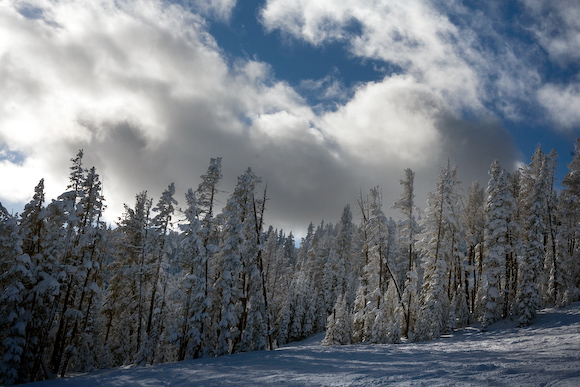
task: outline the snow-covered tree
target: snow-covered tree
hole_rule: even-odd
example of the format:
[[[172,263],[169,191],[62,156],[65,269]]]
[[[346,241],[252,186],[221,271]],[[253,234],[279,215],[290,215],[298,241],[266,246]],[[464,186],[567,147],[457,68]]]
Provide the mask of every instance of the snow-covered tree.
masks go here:
[[[578,263],[580,260],[580,211],[577,210],[580,206],[580,139],[576,140],[574,156],[568,167],[569,171],[564,177],[562,183],[565,188],[562,192],[560,200],[561,224],[559,239],[559,248],[562,259],[562,271],[565,272],[567,266],[568,272],[568,279],[565,288],[560,290],[555,289],[556,303],[561,304],[565,293],[570,301],[577,300],[580,296],[579,288],[580,286],[580,269]]]
[[[178,333],[179,339],[177,360],[183,360],[187,356],[198,358],[203,352],[203,328],[208,318],[206,304],[206,290],[207,286],[205,269],[208,257],[200,233],[201,229],[200,212],[194,191],[190,189],[185,195],[187,207],[184,211],[186,223],[179,225],[184,234],[179,251],[179,264],[183,271],[183,276],[179,285],[180,295],[181,319]]]
[[[150,276],[146,264],[151,248],[149,230],[151,221],[150,216],[152,205],[152,199],[148,197],[148,192],[144,191],[136,195],[134,208],[124,205],[125,210],[117,223],[117,227],[113,233],[112,243],[115,248],[115,260],[110,263],[108,269],[112,273],[107,290],[106,300],[102,312],[105,316],[104,348],[108,354],[110,365],[121,365],[133,362],[141,349],[145,331],[146,300],[149,289],[146,282]]]
[[[19,277],[16,273],[29,276],[29,281],[26,281],[27,286],[21,290],[19,296],[23,298],[20,307],[26,317],[17,322],[22,328],[25,323],[25,342],[22,350],[16,383],[24,383],[34,380],[39,370],[40,360],[44,347],[45,332],[47,332],[50,319],[50,307],[54,301],[54,296],[58,291],[58,281],[53,277],[55,266],[54,258],[49,255],[44,256],[45,236],[44,182],[42,178],[35,188],[32,200],[25,207],[19,221],[19,232],[22,243],[22,255],[16,259],[25,262],[7,269],[6,274],[15,279]],[[8,223],[15,221],[16,217],[5,217],[5,219],[10,219]],[[2,253],[3,258],[8,258],[10,254]],[[17,269],[27,269],[28,273],[21,272]],[[4,284],[10,281],[3,280]],[[30,262],[26,263],[29,258]]]
[[[7,210],[0,203],[0,345],[2,355],[0,365],[0,384],[12,384],[24,378],[20,371],[26,344],[26,332],[30,317],[29,305],[25,305],[28,292],[35,280],[31,261],[29,255],[22,252],[22,239],[20,238],[17,218],[9,214]]]
[[[390,303],[400,304],[401,300],[400,288],[397,282],[398,276],[393,269],[397,264],[396,230],[394,221],[386,218],[382,210],[382,197],[379,189],[376,187],[370,190],[370,201],[358,200],[363,216],[363,225],[365,264],[363,268],[354,304],[353,341],[362,341],[383,342],[390,339],[382,336],[388,331],[378,327],[380,324],[387,323],[385,319],[390,319],[387,311],[395,309]],[[390,283],[397,297],[388,300],[384,299]]]
[[[543,262],[546,251],[547,211],[548,195],[550,191],[549,182],[549,166],[547,157],[538,146],[532,158],[531,163],[522,170],[521,200],[522,204],[523,229],[525,244],[522,259],[519,265],[520,270],[518,292],[519,309],[520,317],[519,321],[521,326],[530,325],[537,312],[542,305],[542,297],[540,289],[543,273]]]
[[[506,276],[505,272],[506,258],[510,251],[510,245],[507,237],[510,227],[510,221],[514,218],[513,207],[514,201],[508,186],[507,176],[499,161],[495,160],[492,164],[489,172],[490,178],[487,190],[488,196],[486,207],[486,223],[485,242],[486,250],[483,260],[483,271],[482,275],[483,283],[483,302],[482,329],[486,330],[488,325],[500,319],[504,310]]]
[[[346,303],[345,295],[341,295],[338,299],[332,313],[328,317],[325,337],[322,342],[322,345],[346,345],[351,344],[352,316]]]
[[[449,282],[451,278],[448,268],[454,260],[454,234],[458,227],[458,213],[457,206],[460,201],[458,193],[458,184],[455,170],[448,161],[441,171],[440,178],[435,192],[428,193],[428,206],[425,212],[423,231],[419,243],[422,249],[424,260],[424,278],[420,298],[420,309],[415,328],[415,341],[427,340],[439,337],[446,330],[449,313]]]
[[[139,361],[142,362],[154,362],[157,347],[160,343],[159,339],[163,331],[165,304],[167,293],[167,272],[168,258],[172,251],[173,247],[169,241],[169,236],[172,217],[174,213],[177,202],[174,198],[175,192],[175,187],[173,182],[168,187],[162,194],[156,206],[152,209],[154,213],[158,213],[153,217],[151,224],[152,240],[152,247],[150,256],[147,265],[152,276],[150,284],[151,288],[145,330],[145,341]]]
[[[215,285],[221,297],[220,301],[221,309],[219,315],[217,354],[233,353],[239,350],[251,350],[255,346],[263,348],[267,334],[265,321],[268,317],[263,293],[260,286],[262,278],[258,260],[260,247],[259,242],[259,229],[254,191],[260,180],[249,168],[238,178],[238,182],[223,211],[224,224],[223,239],[217,258],[219,262],[219,274]]]
[[[356,275],[357,271],[356,264],[353,259],[353,249],[354,227],[352,220],[352,213],[349,205],[345,205],[340,220],[337,227],[337,236],[334,245],[334,251],[336,258],[334,269],[336,276],[335,287],[334,292],[336,300],[342,295],[346,295],[349,289],[353,288],[357,280]],[[347,299],[345,301],[348,305],[349,300]]]
[[[419,226],[416,221],[416,217],[417,209],[414,203],[414,181],[415,173],[410,169],[405,169],[405,179],[399,181],[403,188],[403,192],[400,198],[392,207],[401,211],[403,219],[399,228],[400,241],[400,245],[405,247],[401,250],[407,263],[406,273],[402,299],[404,315],[403,334],[406,337],[412,334],[418,311],[417,295],[418,287],[417,264],[416,259],[417,255],[414,249],[416,241],[416,237],[420,230]]]
[[[97,311],[98,298],[102,289],[101,270],[102,253],[101,248],[104,242],[104,226],[100,218],[105,207],[101,182],[95,168],[84,169],[82,162],[83,154],[82,149],[72,161],[68,189],[47,207],[47,228],[52,235],[45,238],[54,245],[48,249],[56,252],[60,272],[55,276],[60,282],[61,295],[55,317],[57,325],[50,363],[51,371],[63,376],[71,365],[76,371],[85,371],[92,368],[96,348],[86,346],[87,332],[93,330]]]
[[[468,195],[464,216],[464,223],[466,227],[467,259],[467,271],[466,275],[467,283],[465,287],[470,312],[476,314],[476,309],[478,305],[477,300],[478,294],[482,294],[482,287],[481,280],[483,268],[484,244],[485,208],[484,190],[480,186],[478,182],[473,182]]]

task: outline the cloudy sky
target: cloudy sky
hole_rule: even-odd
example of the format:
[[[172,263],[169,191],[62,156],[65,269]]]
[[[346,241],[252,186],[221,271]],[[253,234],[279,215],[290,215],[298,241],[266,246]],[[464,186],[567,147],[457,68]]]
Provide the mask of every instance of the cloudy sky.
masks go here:
[[[519,162],[527,162],[538,143],[547,151],[555,148],[560,155],[559,178],[564,175],[576,137],[580,137],[580,4],[575,0],[464,1],[412,0],[171,0],[0,0],[0,203],[16,213],[29,200],[39,179],[44,178],[49,199],[65,191],[71,157],[84,148],[86,167],[95,165],[103,180],[109,222],[121,215],[123,202],[133,205],[135,193],[147,189],[156,200],[168,183],[175,182],[179,202],[189,186],[196,188],[212,157],[223,156],[223,190],[231,193],[237,177],[249,166],[268,184],[267,222],[302,235],[309,222],[337,221],[344,204],[356,205],[357,194],[379,184],[387,207],[398,198],[404,168],[416,171],[417,205],[425,209],[425,193],[434,188],[440,167],[448,160],[457,165],[466,190],[474,179],[486,186],[488,165],[497,158],[511,171]]]

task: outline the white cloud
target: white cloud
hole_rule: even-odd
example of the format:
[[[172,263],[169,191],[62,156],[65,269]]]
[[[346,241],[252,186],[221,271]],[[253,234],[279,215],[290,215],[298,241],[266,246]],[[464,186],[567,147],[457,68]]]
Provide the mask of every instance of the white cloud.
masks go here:
[[[440,13],[428,2],[417,0],[402,2],[383,0],[362,1],[356,0],[331,1],[325,0],[313,1],[299,0],[268,0],[261,14],[263,24],[268,31],[279,30],[296,38],[304,40],[314,45],[319,45],[329,41],[343,41],[353,54],[361,58],[369,58],[384,61],[400,67],[402,73],[411,75],[420,82],[443,96],[458,108],[482,109],[481,99],[482,87],[479,79],[473,68],[474,62],[481,62],[480,55],[469,47],[470,42],[456,26],[450,22],[444,14]]]
[[[565,71],[577,71],[580,60],[580,3],[574,0],[551,1],[541,0],[521,0],[525,6],[532,21],[530,29],[534,34],[542,48],[547,51],[554,65]],[[550,117],[557,125],[557,129],[568,131],[580,128],[580,84],[576,73],[576,78],[566,84],[545,83],[537,91],[537,99],[542,106],[547,109]]]
[[[440,155],[436,152],[441,142],[435,125],[437,117],[446,109],[445,103],[425,86],[408,77],[393,77],[379,83],[370,83],[360,87],[351,101],[335,112],[326,114],[322,119],[322,126],[340,147],[345,157],[352,158],[363,164],[375,164],[394,163],[400,166],[407,165],[414,168],[425,167]]]
[[[580,83],[573,83],[566,86],[559,85],[547,84],[538,91],[538,98],[540,102],[548,111],[552,119],[560,125],[560,129],[564,130],[577,129],[580,127]]]
[[[547,51],[554,60],[564,66],[576,61],[580,60],[580,3],[575,0],[562,0],[558,1],[540,0],[519,0],[523,3],[533,19],[532,30],[535,34],[543,48]]]

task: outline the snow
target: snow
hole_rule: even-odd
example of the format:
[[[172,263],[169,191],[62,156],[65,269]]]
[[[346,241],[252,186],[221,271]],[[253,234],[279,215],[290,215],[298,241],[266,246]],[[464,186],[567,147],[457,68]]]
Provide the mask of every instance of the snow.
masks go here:
[[[34,383],[30,386],[45,387],[74,386],[84,387],[109,386],[259,386],[267,385],[286,386],[375,386],[393,384],[400,386],[446,386],[450,385],[475,386],[483,385],[504,386],[580,386],[580,302],[563,309],[547,309],[540,311],[531,326],[517,329],[517,321],[506,319],[489,326],[487,332],[480,332],[477,326],[468,327],[429,342],[382,345],[320,346],[323,334],[271,351],[260,351],[153,366],[112,369],[51,381]]]

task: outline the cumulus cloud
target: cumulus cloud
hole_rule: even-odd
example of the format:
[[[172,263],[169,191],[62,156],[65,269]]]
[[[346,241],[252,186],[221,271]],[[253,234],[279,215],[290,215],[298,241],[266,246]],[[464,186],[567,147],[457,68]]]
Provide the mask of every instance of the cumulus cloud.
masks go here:
[[[364,164],[383,163],[387,162],[412,167],[425,165],[438,156],[436,151],[440,141],[437,130],[434,125],[436,117],[445,106],[444,101],[423,85],[419,84],[409,77],[392,77],[378,83],[370,83],[360,87],[351,101],[335,112],[326,114],[323,118],[324,127],[336,143],[340,144],[343,157]]]
[[[445,69],[459,68],[458,77],[467,76],[469,81],[451,82],[446,86],[428,72],[428,65],[416,62],[417,71],[387,77],[379,82],[360,84],[350,94],[333,78],[302,83],[302,88],[321,87],[326,93],[349,94],[336,109],[315,111],[295,89],[276,79],[268,63],[247,59],[228,60],[208,31],[206,18],[212,12],[227,17],[236,1],[205,2],[223,11],[190,12],[181,5],[155,0],[77,2],[72,0],[11,1],[0,3],[0,36],[10,36],[0,42],[0,174],[10,182],[0,185],[1,202],[23,203],[30,198],[35,183],[44,176],[48,197],[55,197],[66,188],[69,160],[83,147],[87,166],[95,165],[104,182],[108,222],[121,215],[123,202],[132,205],[135,193],[146,189],[155,199],[170,182],[175,182],[180,196],[190,187],[196,187],[211,157],[223,156],[224,178],[222,189],[231,192],[237,176],[249,165],[268,185],[268,222],[285,229],[302,231],[309,221],[337,220],[345,203],[354,204],[358,192],[378,184],[384,188],[386,206],[399,195],[398,181],[408,166],[417,171],[417,185],[423,193],[431,189],[440,166],[450,157],[465,170],[465,180],[486,179],[487,167],[494,157],[510,164],[517,156],[508,135],[496,122],[465,122],[457,112],[457,105],[478,106],[478,79],[471,79],[470,69],[442,39],[436,49]],[[329,38],[339,39],[358,30],[349,19],[342,23],[350,9],[338,7],[339,15],[326,21]],[[419,24],[401,37],[391,37],[391,41],[426,39]],[[311,3],[290,2],[288,8],[290,17],[301,21],[298,7]],[[408,48],[410,58],[421,57],[426,42]],[[447,37],[455,36],[454,27],[444,22],[441,31]],[[352,36],[353,47],[363,51],[363,45],[354,45],[361,36]],[[392,49],[382,45],[375,56]],[[327,10],[326,2],[311,2]],[[485,141],[488,134],[498,141]]]

